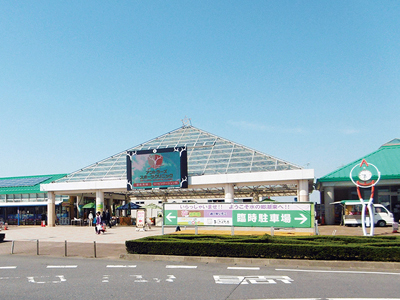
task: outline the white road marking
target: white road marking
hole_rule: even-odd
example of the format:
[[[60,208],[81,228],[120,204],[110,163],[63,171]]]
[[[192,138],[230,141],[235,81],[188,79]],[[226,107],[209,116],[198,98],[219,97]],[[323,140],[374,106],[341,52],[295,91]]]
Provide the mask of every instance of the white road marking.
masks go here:
[[[234,270],[260,270],[260,268],[258,267],[227,267],[227,269]]]
[[[136,268],[136,265],[108,265],[105,267],[110,268]]]
[[[64,277],[64,275],[57,275],[56,277],[60,278],[59,279],[59,281],[54,281],[51,283],[56,283],[65,282],[66,280]]]
[[[77,265],[57,265],[59,266],[55,265],[50,265],[48,266],[47,267],[47,268],[52,269],[56,269],[63,268],[61,269],[68,268],[77,268]]]
[[[179,268],[184,269],[193,269],[197,268],[197,266],[193,266],[177,265],[167,265],[166,268],[179,269]]]
[[[137,278],[133,281],[136,282],[145,283],[149,281],[145,279],[144,280],[142,275],[131,275],[129,276]]]
[[[269,276],[242,276],[222,275],[215,275],[213,276],[216,284],[233,284],[237,285],[242,284],[276,284],[280,282],[287,284],[291,284],[293,281],[290,277],[286,276],[273,276],[275,275]]]
[[[49,278],[49,276],[31,276],[27,277],[29,283],[34,283],[41,284],[50,283],[57,284],[63,282],[67,281],[66,280],[64,277],[64,275],[58,275],[54,276],[56,277],[60,280],[54,281],[36,281],[35,278]]]
[[[340,273],[359,274],[371,274],[390,275],[400,275],[400,273],[384,272],[364,271],[345,271],[325,270],[310,270],[292,269],[274,269],[277,271],[281,271],[300,272],[321,273]]]
[[[0,267],[0,269],[15,269],[18,267],[14,266],[3,266],[5,267]]]

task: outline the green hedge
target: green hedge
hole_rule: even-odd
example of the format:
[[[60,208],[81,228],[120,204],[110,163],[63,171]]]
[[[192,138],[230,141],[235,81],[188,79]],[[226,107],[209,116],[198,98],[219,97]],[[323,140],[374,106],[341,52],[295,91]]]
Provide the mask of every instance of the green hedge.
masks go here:
[[[137,240],[126,241],[126,248],[128,253],[137,254],[173,255],[196,256],[231,257],[262,258],[293,259],[328,260],[348,260],[371,261],[389,261],[400,262],[400,239],[394,236],[386,237],[357,237],[335,236],[289,237],[275,236],[273,237],[268,235],[260,236],[230,236],[208,235],[181,235],[169,235],[150,237]]]

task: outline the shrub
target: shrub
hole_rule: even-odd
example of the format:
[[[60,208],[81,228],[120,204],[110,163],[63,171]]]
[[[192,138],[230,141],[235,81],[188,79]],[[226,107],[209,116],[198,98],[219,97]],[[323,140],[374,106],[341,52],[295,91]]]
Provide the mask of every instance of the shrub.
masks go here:
[[[400,239],[396,237],[355,237],[333,236],[293,237],[271,236],[267,235],[259,236],[190,235],[189,235],[179,234],[181,235],[169,235],[150,237],[137,240],[126,241],[126,248],[128,253],[139,254],[175,255],[196,256],[234,257],[265,258],[304,259],[319,260],[350,260],[373,261],[400,261]]]

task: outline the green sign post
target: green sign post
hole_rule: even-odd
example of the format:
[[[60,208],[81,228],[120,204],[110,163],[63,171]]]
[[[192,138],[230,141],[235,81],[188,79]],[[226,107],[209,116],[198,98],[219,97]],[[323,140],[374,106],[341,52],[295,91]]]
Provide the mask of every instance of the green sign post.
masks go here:
[[[309,213],[302,211],[291,211],[287,210],[281,211],[279,210],[269,211],[240,210],[233,212],[233,226],[252,227],[284,227],[305,228],[311,228],[311,218]]]
[[[314,227],[314,203],[306,202],[302,203],[261,203],[239,204],[234,203],[212,204],[188,204],[184,203],[180,204],[164,204],[164,225],[177,226],[177,225],[186,226],[224,226],[247,227],[280,227],[303,228],[310,228]]]
[[[166,210],[168,211],[164,211],[164,225],[174,225],[174,226],[178,225],[177,220],[178,222],[178,211],[176,210]]]

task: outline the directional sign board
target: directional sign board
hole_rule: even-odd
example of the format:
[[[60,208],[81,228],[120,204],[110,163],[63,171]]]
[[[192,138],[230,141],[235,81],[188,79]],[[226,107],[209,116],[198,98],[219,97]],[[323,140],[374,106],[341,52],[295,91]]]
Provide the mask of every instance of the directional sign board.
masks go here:
[[[176,204],[178,203],[164,203],[164,225],[178,226],[176,225],[187,226],[193,225],[204,226],[225,226],[248,227],[281,227],[304,228],[310,228],[314,227],[314,203],[307,202],[289,203],[261,203],[234,203],[208,204],[186,203]]]

